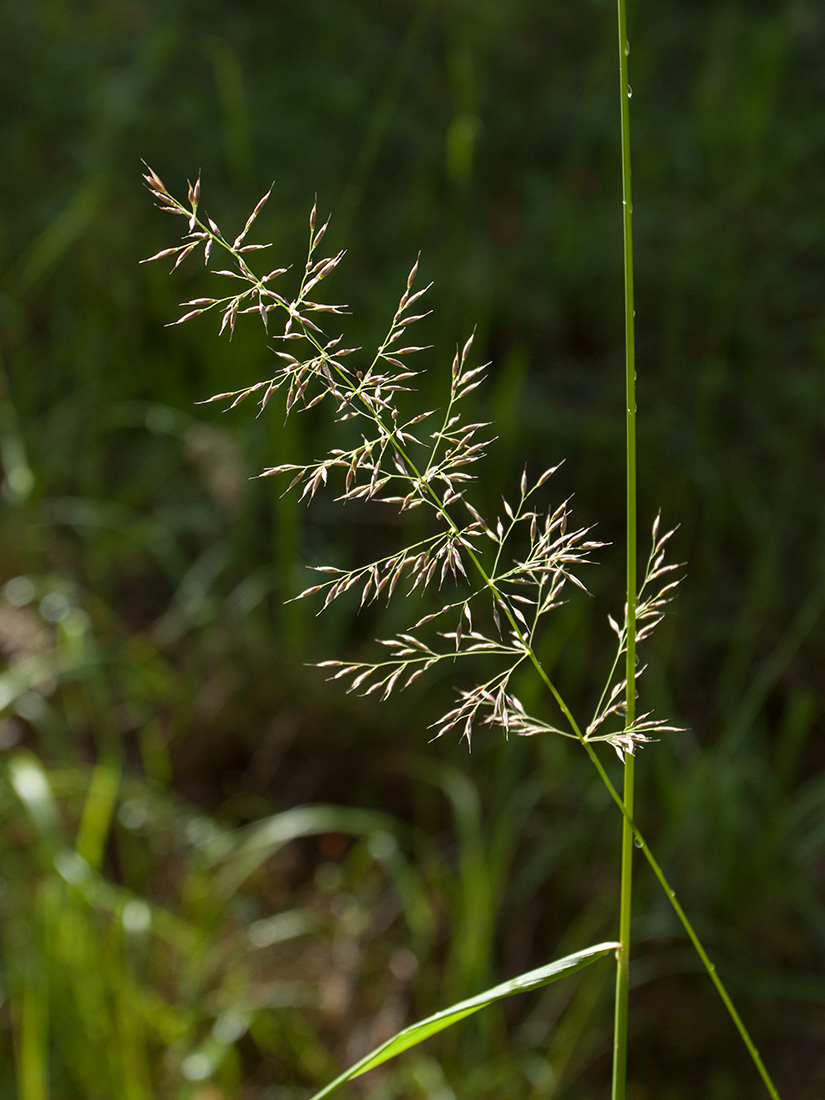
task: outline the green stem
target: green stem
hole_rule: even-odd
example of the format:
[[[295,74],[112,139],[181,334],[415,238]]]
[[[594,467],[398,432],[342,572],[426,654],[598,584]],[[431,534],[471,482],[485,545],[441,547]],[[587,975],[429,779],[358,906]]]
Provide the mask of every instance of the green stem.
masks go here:
[[[626,1084],[629,993],[629,967],[630,933],[632,906],[632,871],[633,831],[628,818],[623,818],[621,849],[622,853],[621,872],[619,948],[616,954],[616,979],[612,1091],[613,1100],[624,1100]],[[624,805],[632,814],[634,791],[634,756],[626,753],[624,767]]]
[[[617,0],[620,91],[625,330],[626,417],[626,639],[626,723],[629,727],[635,718],[636,683],[637,521],[636,489],[637,485],[636,456],[635,333],[629,109],[630,89],[628,74],[629,43],[627,37],[626,0]],[[632,882],[634,787],[635,764],[633,754],[626,753],[624,765],[624,816],[621,841],[620,948],[617,952],[612,1091],[612,1100],[624,1100],[626,1093],[630,943],[632,904]]]
[[[715,965],[711,960],[659,864],[632,818],[623,799],[612,783],[590,742],[585,741],[584,746],[605,787],[622,814],[635,840],[635,844],[641,851],[662,888],[726,1008],[772,1100],[780,1100],[779,1094],[744,1023],[734,1005],[723,982],[719,977]]]

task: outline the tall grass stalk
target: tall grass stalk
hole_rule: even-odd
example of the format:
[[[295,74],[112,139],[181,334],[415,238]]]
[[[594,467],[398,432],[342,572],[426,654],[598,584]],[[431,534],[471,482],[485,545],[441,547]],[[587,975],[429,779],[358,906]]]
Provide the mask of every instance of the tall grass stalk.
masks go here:
[[[632,183],[630,133],[630,103],[632,92],[629,80],[629,62],[630,46],[627,31],[626,0],[617,0],[621,150],[625,348],[626,438],[626,604],[627,644],[625,654],[625,709],[628,726],[634,722],[636,703],[637,524],[636,385]],[[778,1093],[746,1028],[713,964],[660,868],[634,824],[635,800],[635,755],[629,752],[624,756],[623,817],[621,848],[619,948],[616,953],[616,980],[612,1100],[624,1100],[626,1094],[629,999],[629,971],[632,904],[632,867],[634,840],[639,844],[715,986],[771,1096],[778,1099]]]
[[[635,720],[636,682],[637,509],[635,320],[630,130],[630,87],[628,74],[629,42],[627,35],[626,0],[617,0],[622,189],[626,405],[626,603],[627,643],[625,658],[625,700],[626,722],[630,725]],[[616,955],[616,981],[612,1094],[613,1100],[624,1100],[626,1092],[630,948],[632,905],[632,869],[634,838],[631,822],[634,812],[635,756],[629,752],[624,759],[623,801],[626,813],[622,821],[619,949]]]
[[[627,30],[626,0],[617,0],[622,194],[626,417],[626,607],[627,641],[625,656],[625,710],[628,727],[634,722],[636,705],[637,522],[636,385],[632,183],[630,133],[630,102],[632,94],[629,78],[630,47]],[[635,755],[627,752],[624,759],[621,854],[619,948],[616,953],[616,979],[612,1100],[624,1100],[626,1094],[629,999],[629,973],[632,901],[632,866],[634,841],[639,844],[715,986],[770,1095],[778,1100],[778,1093],[744,1024],[705,949],[651,852],[634,825],[635,799]]]

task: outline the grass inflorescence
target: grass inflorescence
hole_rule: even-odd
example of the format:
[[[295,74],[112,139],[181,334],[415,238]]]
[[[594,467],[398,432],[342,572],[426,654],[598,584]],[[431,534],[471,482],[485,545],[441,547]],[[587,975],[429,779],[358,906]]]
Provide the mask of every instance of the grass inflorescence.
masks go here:
[[[434,723],[438,736],[456,728],[469,744],[477,719],[517,734],[555,732],[587,742],[608,741],[621,756],[673,726],[648,716],[608,729],[611,718],[621,718],[626,682],[622,660],[629,646],[626,610],[621,625],[611,616],[610,623],[617,636],[617,654],[593,717],[577,723],[553,682],[547,683],[562,714],[555,723],[527,713],[508,685],[525,662],[543,673],[537,645],[546,617],[562,604],[570,585],[587,591],[579,573],[601,546],[587,529],[571,526],[569,502],[541,509],[536,499],[557,468],[547,469],[532,481],[523,471],[516,496],[502,500],[502,513],[487,521],[468,497],[475,465],[486,455],[488,424],[465,421],[462,400],[483,381],[484,366],[471,366],[472,335],[454,353],[443,411],[425,410],[402,415],[398,398],[409,392],[417,373],[407,359],[425,348],[405,342],[411,326],[425,315],[411,312],[426,291],[413,289],[419,262],[415,261],[387,333],[370,362],[362,367],[350,365],[358,349],[345,347],[341,335],[327,336],[318,324],[317,313],[344,314],[346,306],[318,304],[307,295],[339,265],[343,254],[314,258],[329,222],[316,229],[316,205],[309,216],[310,242],[302,279],[293,298],[271,289],[272,273],[258,277],[249,266],[247,254],[259,246],[242,243],[270,192],[259,201],[241,233],[230,243],[211,218],[199,219],[200,180],[190,186],[188,208],[172,196],[151,168],[144,177],[160,208],[188,219],[183,243],[151,258],[177,257],[175,265],[200,248],[207,265],[214,250],[224,250],[232,257],[233,267],[215,272],[244,286],[231,295],[186,301],[179,324],[212,310],[221,314],[220,331],[231,331],[240,313],[259,315],[268,337],[277,341],[278,369],[274,376],[244,388],[215,395],[207,401],[225,401],[231,409],[255,393],[261,414],[277,391],[283,391],[286,416],[330,400],[335,418],[355,440],[346,448],[332,447],[325,456],[303,464],[284,463],[265,469],[260,476],[285,475],[308,501],[339,472],[343,483],[336,499],[390,505],[402,512],[425,508],[434,531],[421,541],[349,571],[333,566],[313,567],[328,578],[306,588],[297,598],[323,595],[323,608],[352,589],[360,594],[360,604],[438,586],[440,609],[416,619],[394,637],[381,641],[390,654],[378,662],[323,662],[353,690],[386,696],[407,686],[440,661],[486,656],[498,659],[500,670],[461,694],[458,705]],[[674,586],[673,565],[665,562],[665,546],[673,532],[660,533],[657,517],[634,635],[635,643],[649,637]],[[282,330],[275,332],[272,314],[281,314]]]

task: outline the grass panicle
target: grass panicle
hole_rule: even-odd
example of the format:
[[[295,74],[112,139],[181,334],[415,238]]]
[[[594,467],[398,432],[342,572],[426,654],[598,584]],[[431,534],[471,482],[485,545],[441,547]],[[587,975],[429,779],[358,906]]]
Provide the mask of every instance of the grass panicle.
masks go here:
[[[307,502],[340,475],[335,499],[389,505],[403,513],[419,507],[428,512],[432,532],[418,542],[348,571],[331,565],[314,567],[325,577],[294,597],[322,596],[324,608],[351,590],[359,596],[359,605],[437,587],[442,606],[380,643],[388,653],[378,661],[326,661],[321,664],[352,691],[385,697],[408,686],[440,662],[483,657],[495,660],[495,672],[459,695],[457,704],[433,723],[437,737],[456,729],[469,745],[477,721],[517,735],[548,733],[611,744],[621,758],[674,726],[645,714],[637,721],[623,722],[621,699],[627,688],[619,667],[628,647],[628,626],[609,620],[618,637],[617,655],[594,716],[580,727],[554,689],[563,714],[557,719],[528,714],[509,686],[523,664],[540,666],[539,643],[547,616],[561,605],[571,588],[587,591],[580,573],[602,546],[587,529],[572,526],[569,502],[541,508],[541,492],[558,467],[548,469],[532,480],[524,469],[515,495],[502,499],[500,515],[486,520],[469,498],[475,467],[489,448],[488,424],[467,421],[462,401],[483,382],[485,366],[471,366],[472,335],[454,352],[443,409],[401,414],[399,396],[410,392],[416,374],[406,361],[425,347],[406,342],[409,328],[427,314],[411,312],[428,288],[414,290],[419,261],[413,265],[385,338],[365,367],[350,358],[360,350],[344,347],[342,335],[328,336],[308,314],[323,310],[344,314],[346,306],[325,307],[309,300],[306,292],[338,266],[342,253],[315,260],[315,251],[330,221],[316,231],[316,205],[311,209],[309,254],[297,293],[291,299],[268,289],[245,258],[254,245],[243,244],[255,213],[231,245],[213,221],[198,217],[200,179],[190,190],[188,208],[170,195],[158,176],[149,168],[144,178],[161,209],[188,219],[180,256],[194,242],[209,263],[209,245],[228,251],[234,266],[215,274],[247,285],[231,296],[185,302],[181,323],[211,310],[221,313],[220,331],[234,331],[234,317],[251,313],[259,315],[280,362],[273,376],[243,389],[213,395],[231,409],[255,393],[262,413],[276,392],[283,393],[285,416],[330,400],[335,415],[359,439],[305,464],[284,463],[265,469],[259,476],[283,475]],[[654,523],[653,544],[642,589],[634,644],[648,637],[659,621],[675,582],[663,555],[672,531],[659,535],[659,516]],[[279,332],[269,318],[273,312],[283,323]]]

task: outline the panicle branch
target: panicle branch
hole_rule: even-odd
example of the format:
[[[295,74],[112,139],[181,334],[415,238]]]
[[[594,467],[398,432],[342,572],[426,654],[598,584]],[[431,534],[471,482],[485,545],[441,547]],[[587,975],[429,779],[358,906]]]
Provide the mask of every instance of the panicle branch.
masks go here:
[[[633,752],[636,746],[649,742],[651,733],[661,733],[680,729],[644,714],[619,731],[597,733],[611,717],[626,719],[625,694],[627,684],[626,679],[617,679],[618,671],[623,665],[622,659],[628,650],[627,606],[621,627],[612,616],[608,616],[609,625],[617,637],[617,649],[607,681],[593,717],[585,732],[588,740],[605,740],[612,744],[620,757]],[[637,596],[635,637],[637,645],[648,637],[663,619],[665,609],[682,577],[673,577],[673,573],[683,567],[680,563],[671,564],[665,562],[665,546],[678,528],[673,528],[660,535],[661,512],[652,525],[652,544],[646,567],[643,581]],[[636,676],[638,680],[647,666],[638,666]]]

